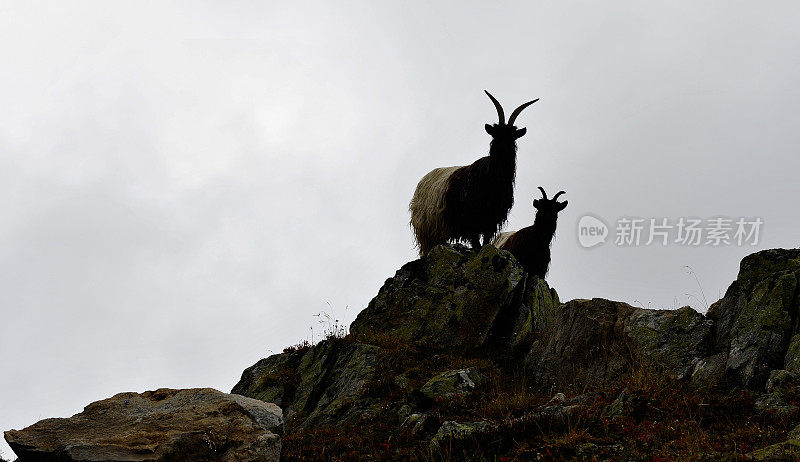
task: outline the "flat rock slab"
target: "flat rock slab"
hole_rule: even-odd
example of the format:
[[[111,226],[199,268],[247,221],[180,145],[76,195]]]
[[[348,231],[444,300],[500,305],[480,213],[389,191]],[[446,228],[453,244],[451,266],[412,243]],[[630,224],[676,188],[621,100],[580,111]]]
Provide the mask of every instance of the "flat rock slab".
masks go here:
[[[22,430],[5,431],[5,439],[22,462],[33,461],[166,461],[191,460],[216,461],[279,461],[281,446],[279,434],[283,428],[282,410],[276,405],[234,394],[227,394],[210,388],[182,389],[162,389],[140,393],[126,392],[86,406],[83,412],[68,418],[45,419]]]

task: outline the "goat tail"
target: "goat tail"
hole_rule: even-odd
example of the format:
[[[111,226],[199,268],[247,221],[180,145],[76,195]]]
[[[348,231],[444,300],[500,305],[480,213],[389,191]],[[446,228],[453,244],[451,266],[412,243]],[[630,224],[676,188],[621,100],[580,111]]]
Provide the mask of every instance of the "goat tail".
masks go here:
[[[452,174],[461,167],[446,167],[432,170],[421,179],[417,186],[409,206],[411,217],[410,225],[413,229],[417,247],[421,256],[426,255],[431,249],[437,245],[445,243],[453,236],[449,225],[444,221],[445,199],[449,187]]]

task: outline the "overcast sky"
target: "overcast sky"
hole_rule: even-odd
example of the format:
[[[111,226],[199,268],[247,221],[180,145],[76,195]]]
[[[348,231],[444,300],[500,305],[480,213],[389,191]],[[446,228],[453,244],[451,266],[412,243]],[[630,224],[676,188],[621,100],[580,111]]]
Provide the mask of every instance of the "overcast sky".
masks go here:
[[[487,153],[489,138],[482,126],[497,116],[483,89],[489,89],[510,110],[528,99],[542,98],[517,119],[529,132],[519,141],[516,201],[506,229],[530,225],[537,186],[565,191],[570,204],[560,217],[549,281],[563,299],[604,297],[652,308],[673,308],[689,304],[703,312],[736,276],[740,258],[759,249],[798,246],[800,56],[797,2],[373,2],[292,2],[1,2],[0,7],[0,287],[2,373],[0,377],[0,429],[21,428],[43,418],[73,415],[90,402],[124,391],[210,386],[228,392],[246,366],[286,346],[321,336],[321,311],[348,324],[399,266],[415,258],[407,206],[418,180],[432,168],[468,164]],[[757,246],[617,246],[612,242],[587,250],[577,243],[577,222],[585,213],[600,217],[613,228],[618,217],[668,218],[757,217],[764,221]]]

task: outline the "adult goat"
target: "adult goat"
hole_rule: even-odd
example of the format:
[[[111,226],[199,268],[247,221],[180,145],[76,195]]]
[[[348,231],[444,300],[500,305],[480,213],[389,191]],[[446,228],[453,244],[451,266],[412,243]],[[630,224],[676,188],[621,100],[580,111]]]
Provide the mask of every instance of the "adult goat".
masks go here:
[[[529,101],[516,108],[506,123],[502,106],[489,92],[485,91],[497,110],[499,120],[498,124],[485,124],[485,129],[492,138],[488,155],[477,160],[470,165],[438,168],[426,174],[418,184],[410,203],[411,223],[420,255],[424,255],[437,245],[462,240],[468,241],[474,249],[479,247],[482,236],[484,245],[490,242],[506,220],[513,203],[513,194],[516,165],[516,140],[526,134],[526,128],[517,128],[514,124],[517,117],[524,109],[539,100]]]

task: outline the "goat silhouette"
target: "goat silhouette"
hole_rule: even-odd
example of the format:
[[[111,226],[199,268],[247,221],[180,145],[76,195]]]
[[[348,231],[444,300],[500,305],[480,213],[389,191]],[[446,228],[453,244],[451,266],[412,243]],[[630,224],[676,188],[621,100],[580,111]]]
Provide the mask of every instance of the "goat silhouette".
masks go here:
[[[420,255],[426,255],[434,246],[452,241],[466,240],[475,248],[480,247],[480,238],[483,237],[483,244],[490,242],[504,223],[513,204],[513,193],[516,168],[516,140],[526,134],[526,128],[517,128],[514,124],[517,117],[524,109],[539,100],[529,101],[516,108],[506,123],[502,106],[489,92],[485,91],[497,110],[499,120],[498,124],[485,124],[485,130],[492,138],[488,155],[477,160],[470,165],[439,168],[433,170],[424,176],[417,186],[409,206],[411,214],[411,223]]]
[[[494,240],[494,245],[500,249],[510,251],[528,273],[544,278],[548,271],[551,260],[551,251],[550,246],[555,233],[558,213],[567,206],[568,201],[557,202],[558,197],[566,193],[560,190],[552,199],[548,199],[543,187],[539,187],[543,197],[533,201],[533,205],[537,210],[533,225],[521,229],[515,232],[508,232],[502,233]]]

